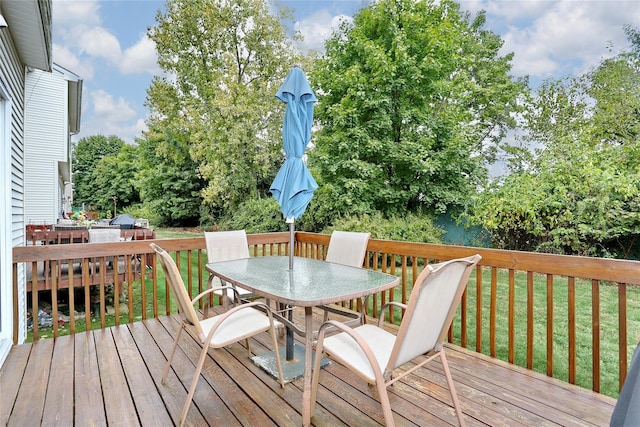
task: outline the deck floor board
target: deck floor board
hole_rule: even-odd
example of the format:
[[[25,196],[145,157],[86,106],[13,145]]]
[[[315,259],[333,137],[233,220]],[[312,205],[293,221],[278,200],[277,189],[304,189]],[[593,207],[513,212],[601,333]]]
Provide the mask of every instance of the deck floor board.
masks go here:
[[[171,426],[178,422],[201,348],[190,335],[182,333],[172,369],[163,385],[161,375],[179,327],[176,316],[168,316],[71,336],[14,347],[0,371],[0,425],[118,425]],[[614,399],[454,346],[447,346],[446,351],[467,424],[471,426],[607,426],[615,404]],[[281,389],[278,383],[249,359],[244,344],[237,343],[224,349],[210,350],[187,419],[187,425],[297,426],[301,424],[302,379],[297,379]],[[384,423],[376,391],[335,361],[321,373],[316,411],[312,421],[315,426],[336,426],[343,425],[378,426]],[[435,360],[390,388],[390,397],[397,426],[449,426],[457,423],[440,363]],[[252,355],[270,351],[270,337],[265,333],[251,340]]]

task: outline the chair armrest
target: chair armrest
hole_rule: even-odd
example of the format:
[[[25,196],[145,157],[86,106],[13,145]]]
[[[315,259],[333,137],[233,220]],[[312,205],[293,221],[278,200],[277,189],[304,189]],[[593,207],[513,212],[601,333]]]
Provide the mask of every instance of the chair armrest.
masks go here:
[[[384,379],[382,369],[379,365],[375,354],[369,345],[355,329],[335,320],[328,320],[321,325],[318,334],[318,339],[316,343],[316,356],[317,358],[321,357],[324,345],[323,343],[325,334],[329,328],[336,328],[348,335],[353,339],[362,350],[370,365],[376,378],[376,381],[381,381],[381,385],[384,383]],[[339,355],[334,354],[335,358],[340,359]]]
[[[378,321],[378,326],[381,327],[384,320],[385,315],[384,314],[388,306],[396,306],[406,310],[407,309],[407,305],[403,303],[395,301],[390,301],[383,305],[380,310],[381,315]]]
[[[225,286],[212,287],[202,292],[192,299],[191,302],[192,305],[199,300],[205,296],[217,290],[228,289],[232,290],[235,294],[238,299],[239,299],[239,294],[238,292],[233,286],[229,285],[223,285]]]

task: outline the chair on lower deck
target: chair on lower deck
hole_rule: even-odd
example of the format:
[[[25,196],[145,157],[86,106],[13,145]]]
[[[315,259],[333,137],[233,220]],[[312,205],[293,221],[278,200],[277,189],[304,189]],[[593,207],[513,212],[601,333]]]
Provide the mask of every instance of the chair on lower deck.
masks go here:
[[[88,229],[89,237],[88,243],[107,243],[120,242],[121,234],[120,229],[99,229],[101,228],[93,229]],[[117,263],[114,268],[114,256],[110,256],[105,258],[106,263],[116,271],[118,270]],[[100,264],[100,259],[94,259],[92,264],[91,273],[95,274]]]
[[[377,325],[366,324],[353,328],[332,320],[323,323],[319,331],[312,381],[311,414],[313,414],[316,402],[318,382],[320,373],[319,363],[323,351],[336,360],[349,368],[369,383],[376,385],[383,412],[386,425],[393,427],[394,423],[390,400],[387,393],[387,387],[439,356],[442,364],[453,403],[460,425],[464,426],[463,416],[445,354],[443,345],[449,329],[473,268],[482,259],[479,255],[457,259],[437,264],[427,265],[415,282],[407,305],[392,301],[381,308],[380,313],[384,313],[388,304],[405,308],[405,313],[396,336],[382,328],[383,315]],[[418,362],[411,368],[400,372],[395,370],[421,355],[426,355],[425,359]],[[342,330],[338,334],[324,338],[329,328]]]
[[[248,247],[248,243],[245,230],[235,230],[231,231],[205,232],[204,233],[208,263],[249,258],[250,256]],[[223,289],[219,289],[213,292],[222,299],[223,305],[225,305],[227,300],[234,300],[234,295],[239,295],[235,302],[240,302],[240,300],[250,298],[255,296],[252,292],[240,287],[234,286],[237,292],[237,294],[227,288]],[[214,282],[220,283],[218,278],[210,276],[208,284],[208,287],[214,287]]]
[[[194,304],[221,288],[210,288],[200,294],[193,299],[189,296],[179,271],[172,257],[163,249],[152,242],[150,245],[159,257],[167,281],[176,300],[182,321],[180,330],[176,336],[170,355],[163,372],[162,381],[163,385],[169,371],[182,331],[186,329],[202,345],[202,349],[185,404],[183,408],[179,425],[184,424],[209,347],[216,349],[241,341],[245,340],[248,353],[251,355],[248,338],[263,332],[269,332],[272,338],[280,386],[284,387],[282,370],[275,331],[276,323],[268,306],[262,302],[253,302],[238,305],[221,314],[207,318],[201,319],[194,308]]]

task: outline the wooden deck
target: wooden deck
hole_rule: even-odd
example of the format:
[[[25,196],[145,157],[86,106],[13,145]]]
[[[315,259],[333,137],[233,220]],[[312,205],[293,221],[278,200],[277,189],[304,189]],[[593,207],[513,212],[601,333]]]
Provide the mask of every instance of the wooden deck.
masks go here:
[[[165,384],[160,384],[161,372],[179,325],[175,317],[163,317],[111,328],[52,339],[14,347],[0,371],[0,425],[117,426],[172,426],[178,421],[200,348],[189,335],[183,334],[174,364]],[[601,426],[608,425],[615,403],[614,399],[456,347],[447,347],[448,359],[468,425],[511,426]],[[236,344],[222,350],[210,350],[187,420],[187,425],[299,426],[301,421],[302,379],[295,380],[282,389],[274,379],[253,364],[242,345]],[[384,423],[375,390],[333,361],[321,376],[317,410],[312,420],[315,426],[370,426]],[[396,425],[440,426],[457,424],[440,364],[436,360],[389,389]],[[269,336],[264,334],[250,342],[253,353],[260,354],[268,350]]]

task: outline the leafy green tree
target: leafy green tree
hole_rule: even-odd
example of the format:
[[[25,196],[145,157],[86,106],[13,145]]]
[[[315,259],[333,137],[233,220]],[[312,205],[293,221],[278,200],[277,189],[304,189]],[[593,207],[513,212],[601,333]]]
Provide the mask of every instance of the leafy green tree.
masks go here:
[[[96,135],[83,138],[73,145],[72,164],[74,191],[74,205],[78,206],[84,203],[90,205],[95,205],[98,200],[95,196],[96,189],[95,176],[94,171],[98,163],[106,156],[116,156],[125,145],[124,141],[113,135],[107,137],[102,135]]]
[[[352,26],[345,24],[326,44],[326,53],[317,62],[310,77],[320,99],[315,114],[321,126],[315,137],[315,148],[309,152],[310,163],[320,185],[328,188],[318,193],[332,195],[327,201],[334,212],[360,214],[379,211],[386,215],[403,214],[407,212],[443,212],[452,207],[461,206],[487,179],[486,161],[493,158],[495,147],[512,121],[509,115],[518,110],[517,100],[525,91],[525,81],[516,81],[509,76],[512,54],[498,56],[503,43],[500,37],[484,29],[485,15],[481,12],[473,20],[453,1],[380,0],[356,14]]]
[[[274,96],[289,70],[299,60],[279,18],[269,13],[268,4],[262,0],[234,0],[226,2],[211,0],[168,0],[165,14],[157,14],[157,25],[148,30],[150,38],[155,41],[159,57],[159,66],[171,77],[156,77],[149,88],[147,104],[150,108],[149,126],[167,135],[180,135],[180,142],[188,145],[190,155],[198,164],[198,174],[207,182],[201,194],[208,211],[218,218],[248,199],[269,196],[268,189],[283,159],[281,137],[283,107]]]
[[[197,173],[197,165],[191,158],[189,154],[189,147],[182,136],[170,136],[152,129],[145,134],[145,138],[139,141],[139,169],[136,174],[135,186],[144,205],[155,214],[158,219],[159,225],[172,226],[192,226],[198,224],[202,199],[200,194],[204,186],[204,182]]]
[[[565,80],[545,82],[525,116],[528,131],[523,140],[523,147],[535,146],[540,148],[512,159],[512,173],[488,190],[475,198],[471,215],[472,221],[492,231],[496,245],[504,248],[574,254],[631,257],[640,255],[640,64],[640,46],[637,42],[634,50],[604,61],[597,67],[582,76]],[[626,28],[631,40],[636,31]]]
[[[138,147],[125,144],[117,155],[111,155],[103,157],[96,165],[92,172],[94,187],[94,191],[91,197],[91,203],[101,212],[109,212],[117,214],[122,209],[138,202],[139,202],[139,195],[134,185],[135,179],[135,175],[139,167],[138,160]]]

